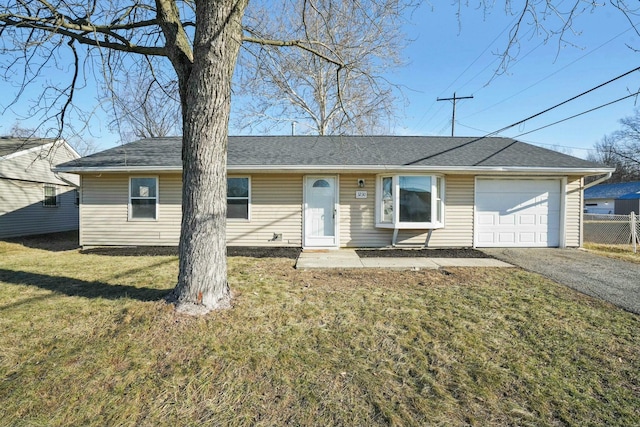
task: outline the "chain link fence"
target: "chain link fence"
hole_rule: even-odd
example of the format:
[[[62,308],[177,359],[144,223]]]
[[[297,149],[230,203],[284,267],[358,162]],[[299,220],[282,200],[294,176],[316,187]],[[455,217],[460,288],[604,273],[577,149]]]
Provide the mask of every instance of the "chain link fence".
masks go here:
[[[584,214],[584,242],[589,243],[628,246],[635,254],[637,251],[637,247],[639,243],[640,229],[640,222],[638,216],[633,213],[629,215],[597,214]]]

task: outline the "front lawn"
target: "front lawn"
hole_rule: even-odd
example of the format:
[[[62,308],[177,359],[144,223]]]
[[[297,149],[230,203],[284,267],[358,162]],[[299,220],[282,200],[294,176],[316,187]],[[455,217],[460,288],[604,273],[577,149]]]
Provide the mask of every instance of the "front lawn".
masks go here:
[[[376,270],[296,271],[292,259],[230,257],[230,283],[234,293],[233,308],[203,317],[180,316],[160,299],[173,287],[177,272],[177,258],[172,255],[140,256],[111,256],[106,252],[83,254],[76,250],[53,251],[0,241],[0,426],[161,426],[400,425],[514,425],[529,426],[640,425],[640,317],[518,269],[456,269],[403,272]]]
[[[599,255],[630,262],[640,263],[640,245],[637,249],[636,253],[633,252],[633,248],[631,244],[623,245],[588,243],[584,243],[584,248],[591,252]]]

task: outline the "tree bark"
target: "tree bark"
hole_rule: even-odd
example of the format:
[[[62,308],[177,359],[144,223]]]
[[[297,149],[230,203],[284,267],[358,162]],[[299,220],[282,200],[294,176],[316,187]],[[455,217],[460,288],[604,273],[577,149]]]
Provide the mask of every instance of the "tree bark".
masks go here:
[[[193,313],[202,313],[229,306],[231,297],[227,281],[226,232],[227,146],[232,76],[238,54],[242,36],[241,20],[248,0],[198,0],[196,4],[196,30],[194,39],[193,64],[187,75],[174,65],[178,73],[183,111],[183,146],[182,150],[183,172],[181,236],[179,246],[179,268],[178,283],[173,293],[178,310]]]

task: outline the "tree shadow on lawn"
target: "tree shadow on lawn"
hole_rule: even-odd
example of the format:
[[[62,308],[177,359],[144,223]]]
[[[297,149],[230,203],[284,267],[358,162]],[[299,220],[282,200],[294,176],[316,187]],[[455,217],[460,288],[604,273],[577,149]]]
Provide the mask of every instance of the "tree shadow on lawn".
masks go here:
[[[71,296],[77,296],[87,298],[102,298],[114,300],[122,298],[129,298],[144,302],[157,301],[162,299],[170,293],[172,289],[164,289],[142,288],[126,285],[117,285],[101,282],[91,282],[73,278],[65,277],[52,276],[29,272],[0,269],[0,282],[8,283],[18,285],[24,285],[33,286],[60,294]]]
[[[59,252],[72,250],[80,248],[78,230],[73,230],[71,231],[17,237],[2,239],[7,242],[19,244],[26,247],[54,252]]]

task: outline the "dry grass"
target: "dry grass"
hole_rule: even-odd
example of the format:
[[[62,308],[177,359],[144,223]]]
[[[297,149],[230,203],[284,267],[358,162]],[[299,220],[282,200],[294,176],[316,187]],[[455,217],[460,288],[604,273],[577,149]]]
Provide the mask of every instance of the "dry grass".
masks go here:
[[[178,262],[174,256],[120,257],[80,253],[76,250],[53,252],[0,241],[0,426],[110,425],[139,426],[176,425],[270,426],[277,425],[532,425],[640,425],[640,318],[518,269],[451,269],[447,271],[392,272],[388,271],[295,271],[289,259],[230,258],[230,282],[235,294],[233,309],[198,318],[180,316],[158,299],[173,287]]]
[[[640,263],[640,245],[637,249],[637,253],[633,253],[633,248],[631,244],[625,245],[602,244],[592,243],[584,243],[584,248],[596,254],[612,258],[636,263]]]

